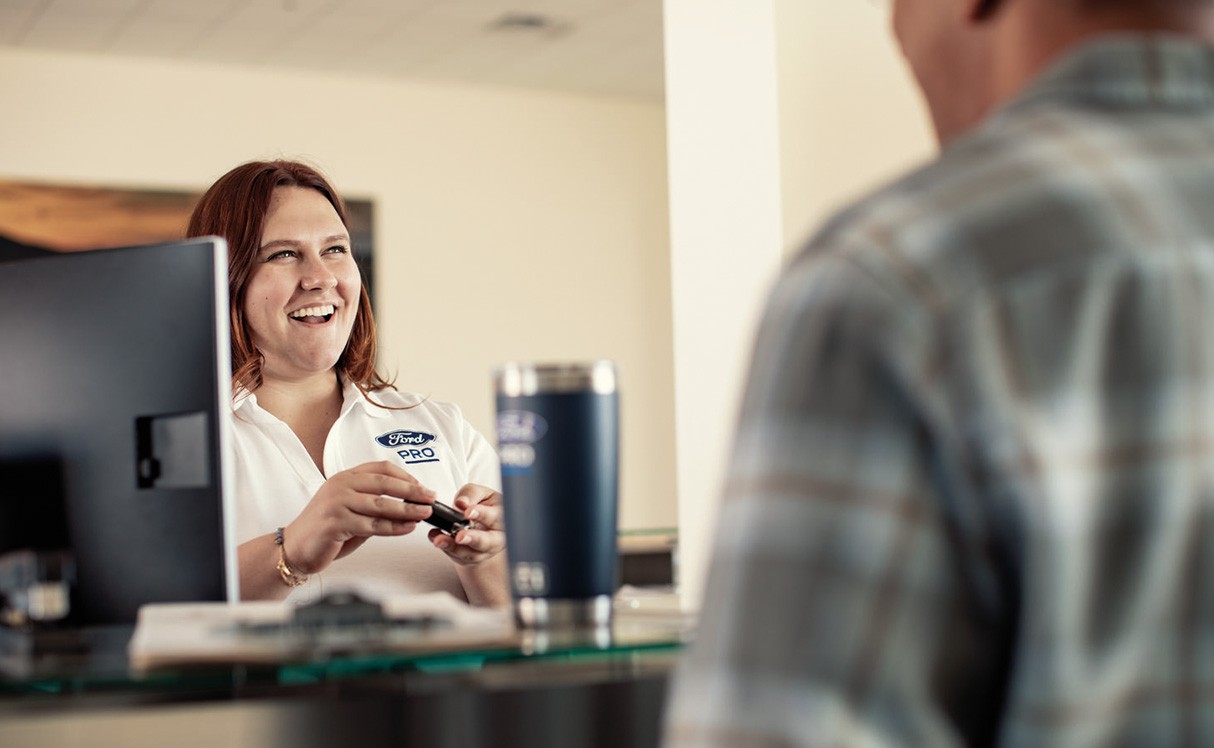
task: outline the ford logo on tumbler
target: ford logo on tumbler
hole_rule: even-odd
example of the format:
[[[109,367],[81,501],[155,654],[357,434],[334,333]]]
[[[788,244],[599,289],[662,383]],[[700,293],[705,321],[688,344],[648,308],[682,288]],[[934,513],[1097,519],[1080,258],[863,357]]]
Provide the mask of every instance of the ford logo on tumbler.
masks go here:
[[[497,431],[499,446],[499,455],[503,474],[517,474],[529,472],[533,468],[535,460],[535,450],[532,445],[547,433],[547,423],[542,416],[536,413],[512,410],[499,413],[497,419]]]
[[[505,364],[494,373],[498,440],[511,586],[517,619],[523,626],[536,627],[582,623],[605,624],[611,619],[611,600],[616,587],[618,476],[618,401],[615,366],[609,360],[583,364]]]
[[[525,443],[530,444],[539,440],[547,431],[547,423],[540,414],[524,411],[506,411],[499,414],[497,420],[497,435],[500,443]]]

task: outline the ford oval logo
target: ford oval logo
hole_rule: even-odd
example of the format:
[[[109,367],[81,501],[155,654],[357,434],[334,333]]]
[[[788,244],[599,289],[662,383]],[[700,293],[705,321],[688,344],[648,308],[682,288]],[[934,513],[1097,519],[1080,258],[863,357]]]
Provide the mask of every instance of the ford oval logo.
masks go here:
[[[417,446],[426,444],[436,439],[435,435],[424,432],[420,432],[407,430],[397,430],[377,437],[376,441],[384,447],[393,448],[404,446]]]
[[[506,411],[499,413],[497,421],[497,432],[499,444],[528,444],[536,442],[546,433],[548,425],[544,418],[538,414],[526,411]]]

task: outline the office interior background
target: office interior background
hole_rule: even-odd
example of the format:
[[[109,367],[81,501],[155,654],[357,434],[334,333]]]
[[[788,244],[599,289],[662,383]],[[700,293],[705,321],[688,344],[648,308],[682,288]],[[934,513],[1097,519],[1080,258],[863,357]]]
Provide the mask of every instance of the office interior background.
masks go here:
[[[728,437],[762,293],[785,257],[839,205],[933,154],[928,120],[889,35],[887,11],[869,0],[229,0],[2,0],[0,15],[0,179],[52,184],[200,191],[233,165],[252,159],[298,157],[322,168],[346,196],[372,200],[381,363],[403,388],[457,403],[484,434],[493,437],[492,369],[505,361],[613,359],[619,365],[623,425],[621,528],[681,528],[685,574],[698,575],[727,455]],[[747,144],[757,144],[766,155],[752,159]]]

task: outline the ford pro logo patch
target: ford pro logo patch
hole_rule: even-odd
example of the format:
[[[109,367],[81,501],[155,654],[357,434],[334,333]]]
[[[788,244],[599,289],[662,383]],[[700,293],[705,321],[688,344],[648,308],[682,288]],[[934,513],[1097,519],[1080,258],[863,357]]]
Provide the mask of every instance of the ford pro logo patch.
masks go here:
[[[376,437],[376,441],[383,446],[389,448],[395,448],[407,446],[417,446],[424,445],[435,440],[435,435],[424,432],[405,430],[398,430]]]

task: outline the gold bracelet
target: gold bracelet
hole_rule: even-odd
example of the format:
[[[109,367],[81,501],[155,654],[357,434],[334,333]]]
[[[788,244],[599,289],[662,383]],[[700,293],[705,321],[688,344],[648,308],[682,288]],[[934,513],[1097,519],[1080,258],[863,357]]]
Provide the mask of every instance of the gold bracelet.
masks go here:
[[[276,528],[275,541],[279,548],[279,557],[276,564],[276,568],[285,584],[290,587],[298,587],[304,584],[308,581],[308,576],[297,573],[291,566],[286,556],[283,532],[283,527]]]

